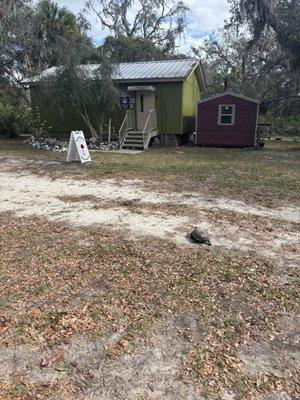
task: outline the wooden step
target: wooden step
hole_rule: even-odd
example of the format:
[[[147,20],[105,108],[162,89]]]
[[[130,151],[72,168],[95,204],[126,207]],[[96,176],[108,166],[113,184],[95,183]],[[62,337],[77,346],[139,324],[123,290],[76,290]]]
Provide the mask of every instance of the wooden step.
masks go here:
[[[126,137],[135,138],[143,138],[143,136],[139,134],[127,134]]]
[[[143,138],[136,138],[126,137],[124,141],[127,142],[127,141],[132,142],[143,143]]]
[[[132,143],[128,142],[124,142],[123,145],[124,146],[132,146],[130,147],[134,146],[139,147],[143,147],[143,143],[138,143],[134,142]]]
[[[122,148],[130,148],[143,149],[143,144],[129,143],[125,143],[124,141],[124,145],[123,143]]]
[[[132,138],[130,137],[129,139],[127,136],[124,142],[125,144],[125,142],[132,143],[143,143],[143,138]]]
[[[142,150],[144,149],[143,142],[143,135],[142,131],[139,131],[133,130],[127,132],[125,139],[123,143],[122,148],[126,148]]]
[[[127,137],[134,137],[143,138],[143,135],[138,133],[134,133],[128,132],[126,136]]]

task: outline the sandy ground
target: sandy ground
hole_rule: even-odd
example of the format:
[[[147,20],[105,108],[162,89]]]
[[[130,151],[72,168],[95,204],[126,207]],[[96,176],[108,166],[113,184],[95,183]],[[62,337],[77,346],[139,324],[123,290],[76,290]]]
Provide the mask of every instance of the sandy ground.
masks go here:
[[[0,363],[5,366],[1,378],[6,380],[26,374],[30,380],[39,382],[44,386],[50,386],[59,382],[63,383],[63,377],[69,378],[70,373],[74,381],[84,389],[84,396],[79,398],[88,400],[137,399],[160,399],[171,400],[196,399],[203,400],[202,396],[194,392],[192,386],[188,386],[178,379],[180,372],[180,367],[188,342],[179,339],[176,330],[179,324],[182,328],[186,325],[190,327],[192,319],[181,316],[176,318],[172,317],[156,326],[150,345],[137,345],[135,350],[116,359],[107,359],[106,354],[106,347],[117,342],[119,338],[117,334],[104,336],[95,340],[81,337],[74,338],[68,345],[63,345],[58,348],[39,351],[33,347],[21,346],[2,350],[0,354]],[[52,360],[57,359],[63,354],[64,362],[63,366]],[[62,385],[60,392],[63,399],[64,390]],[[40,367],[42,361],[43,368]]]
[[[121,230],[131,238],[144,240],[148,235],[170,240],[182,246],[193,246],[186,237],[195,225],[207,229],[211,237],[212,245],[227,248],[260,253],[261,256],[273,257],[292,267],[296,266],[299,247],[299,235],[300,209],[292,205],[277,210],[251,206],[243,202],[221,198],[206,198],[197,193],[160,193],[143,190],[142,182],[105,180],[98,183],[65,179],[51,179],[24,173],[15,173],[3,170],[0,173],[0,212],[12,212],[18,216],[44,216],[52,220],[69,222],[75,226],[83,226],[96,224],[108,226],[112,229]],[[72,376],[75,383],[83,388],[84,399],[198,399],[204,400],[203,396],[177,379],[182,359],[187,343],[176,336],[176,329],[202,330],[195,325],[193,316],[171,316],[168,320],[161,322],[156,328],[152,341],[149,345],[137,346],[133,353],[124,355],[116,360],[110,360],[104,357],[106,346],[117,341],[118,337],[108,332],[107,336],[94,340],[83,337],[77,337],[61,348],[47,349],[19,345],[12,348],[2,348],[0,353],[1,379],[18,381],[20,376],[26,375],[29,379],[47,387],[59,381],[61,398],[64,398],[64,374]],[[296,365],[294,343],[289,343],[290,336],[295,337],[296,323],[287,324],[287,332],[280,342],[255,343],[240,350],[240,356],[243,361],[246,372],[255,374],[257,369],[282,373],[287,366],[299,367],[299,358]],[[63,369],[46,360],[55,359],[57,353],[62,353],[67,365]],[[258,400],[293,400],[290,396],[271,393]],[[280,347],[285,361],[280,364],[274,350],[276,346]],[[232,393],[220,393],[220,400],[238,399]],[[289,279],[286,275],[277,279]]]
[[[0,212],[10,211],[19,216],[44,216],[53,220],[65,220],[75,225],[83,225],[103,224],[114,229],[126,231],[131,238],[144,238],[148,235],[167,239],[182,245],[192,245],[187,237],[195,225],[207,230],[211,236],[211,241],[214,246],[222,246],[226,248],[258,252],[267,256],[276,257],[280,254],[290,260],[295,260],[299,243],[299,233],[296,225],[300,222],[300,209],[295,206],[291,206],[275,210],[248,205],[243,202],[221,198],[206,198],[197,193],[163,193],[144,191],[140,181],[127,180],[119,182],[110,179],[99,182],[78,181],[71,179],[52,179],[26,174],[19,174],[0,170]],[[244,224],[239,222],[244,218]]]

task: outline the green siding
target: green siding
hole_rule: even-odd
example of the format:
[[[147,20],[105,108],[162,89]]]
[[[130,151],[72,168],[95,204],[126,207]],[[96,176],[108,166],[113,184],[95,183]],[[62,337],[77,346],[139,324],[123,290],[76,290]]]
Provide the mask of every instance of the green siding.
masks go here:
[[[34,107],[37,107],[42,117],[47,123],[47,128],[49,131],[60,132],[64,133],[73,130],[86,130],[86,126],[80,117],[78,116],[76,112],[71,109],[64,109],[63,113],[50,106],[42,100],[44,99],[39,91],[38,85],[31,87],[31,100]]]
[[[187,84],[180,82],[150,82],[146,84],[156,87],[156,105],[158,124],[158,130],[160,134],[180,134],[194,130],[194,125],[191,130],[186,122],[186,118],[194,117],[195,103],[196,94],[190,88],[193,83],[193,80]],[[67,135],[72,130],[82,130],[86,133],[88,133],[87,127],[75,110],[66,109],[61,113],[53,108],[46,106],[39,92],[38,86],[31,87],[31,96],[33,105],[38,107],[43,118],[47,121],[47,125],[50,127],[49,131],[60,132]],[[112,123],[117,133],[124,117],[125,112],[117,108],[105,117],[107,123],[111,116]],[[130,83],[120,85],[120,90],[126,90]]]
[[[37,107],[42,117],[46,122],[47,130],[51,132],[56,132],[60,133],[64,135],[69,134],[73,130],[83,130],[85,134],[89,134],[89,130],[87,126],[76,110],[71,108],[62,110],[58,110],[48,105],[50,103],[44,101],[42,96],[37,85],[36,86],[31,87],[31,100],[34,107]],[[112,119],[112,125],[117,133],[125,115],[125,111],[115,108],[117,109],[113,110],[105,116],[105,123],[108,123],[110,117]],[[91,119],[97,129],[97,124],[99,120],[95,117],[91,116]]]
[[[195,131],[196,113],[196,104],[200,99],[200,90],[198,80],[194,71],[184,83],[183,81],[182,98],[182,133],[190,133]]]
[[[182,82],[171,82],[169,83],[152,84],[156,87],[156,105],[158,124],[158,132],[161,134],[181,134],[181,112],[182,90]]]

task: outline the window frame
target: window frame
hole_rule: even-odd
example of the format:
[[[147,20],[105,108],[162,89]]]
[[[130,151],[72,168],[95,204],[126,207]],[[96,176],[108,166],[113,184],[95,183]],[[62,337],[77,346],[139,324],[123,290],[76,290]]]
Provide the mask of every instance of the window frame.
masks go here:
[[[218,109],[218,125],[224,125],[231,126],[235,124],[235,117],[236,105],[234,104],[219,104]],[[230,114],[222,114],[222,107],[232,107],[232,113]],[[231,123],[222,123],[221,120],[222,116],[231,116]]]

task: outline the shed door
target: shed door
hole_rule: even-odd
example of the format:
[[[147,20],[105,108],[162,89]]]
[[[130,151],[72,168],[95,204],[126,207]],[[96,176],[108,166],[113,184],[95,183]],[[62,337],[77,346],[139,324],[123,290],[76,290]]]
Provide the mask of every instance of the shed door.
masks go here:
[[[150,110],[154,110],[155,108],[155,92],[151,91],[137,91],[136,94],[136,112],[137,126],[137,130],[143,130],[147,120]]]

